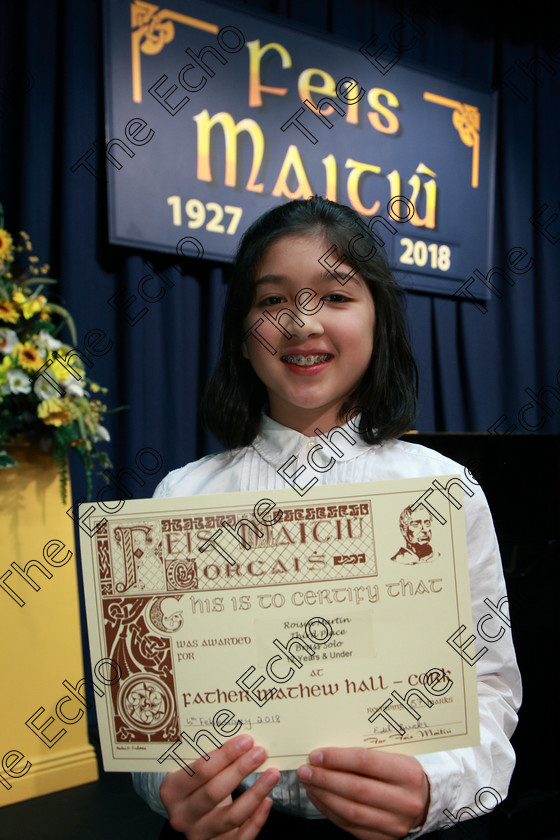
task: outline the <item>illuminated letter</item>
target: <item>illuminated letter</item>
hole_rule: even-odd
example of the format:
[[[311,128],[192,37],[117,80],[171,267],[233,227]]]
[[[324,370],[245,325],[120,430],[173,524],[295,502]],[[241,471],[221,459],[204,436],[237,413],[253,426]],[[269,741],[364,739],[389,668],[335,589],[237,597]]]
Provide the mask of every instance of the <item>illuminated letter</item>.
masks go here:
[[[150,526],[141,525],[129,526],[115,526],[114,537],[116,541],[121,547],[125,573],[125,582],[118,582],[115,587],[117,592],[122,593],[129,589],[137,583],[136,557],[134,545],[134,539],[133,534],[138,531],[142,532],[146,538],[146,542],[152,542],[148,535],[152,529]]]
[[[326,178],[326,182],[324,196],[328,200],[336,202],[337,200],[337,163],[334,155],[332,153],[321,160],[321,162],[325,168]]]
[[[348,196],[353,207],[356,211],[366,216],[374,215],[380,209],[380,202],[376,201],[372,207],[368,209],[363,205],[359,196],[359,181],[362,174],[367,173],[380,174],[382,169],[378,166],[359,162],[349,158],[345,162],[345,168],[353,168],[348,176],[347,185],[347,190]]]
[[[288,88],[282,88],[265,86],[261,84],[260,71],[261,59],[269,50],[274,50],[280,55],[282,63],[282,69],[287,69],[292,66],[292,62],[290,54],[283,46],[278,43],[270,43],[262,47],[260,45],[260,40],[245,42],[249,52],[249,107],[261,107],[263,103],[262,98],[261,91],[281,96],[284,96],[287,92]]]
[[[393,93],[387,90],[379,88],[371,88],[368,94],[368,102],[374,111],[374,113],[368,113],[368,119],[375,130],[387,134],[395,134],[399,129],[399,122],[398,117],[379,102],[379,97],[383,96],[389,105],[394,108],[399,107],[399,101]],[[382,123],[379,114],[386,120],[386,123]]]
[[[435,228],[436,217],[437,186],[435,181],[436,173],[429,169],[424,164],[419,163],[414,174],[408,182],[412,188],[411,201],[416,211],[414,216],[410,221],[412,225],[420,227]],[[426,198],[425,216],[421,219],[418,210],[419,203],[418,200],[422,186],[424,187]],[[427,175],[432,176],[431,179],[422,185],[419,175]]]
[[[257,122],[249,118],[242,119],[239,123],[235,123],[233,117],[226,112],[219,112],[210,119],[208,109],[193,117],[197,123],[198,135],[197,180],[211,182],[212,178],[210,166],[210,133],[216,123],[220,124],[224,133],[225,151],[225,186],[236,187],[237,161],[237,138],[242,131],[246,131],[251,138],[253,146],[252,168],[245,189],[250,191],[263,192],[264,185],[255,183],[261,166],[264,152],[264,135]]]
[[[272,195],[277,196],[284,195],[291,199],[306,199],[311,197],[313,193],[308,181],[298,149],[295,145],[289,145],[280,173],[272,191]],[[290,173],[292,167],[298,179],[298,186],[293,193],[288,187],[287,180]]]

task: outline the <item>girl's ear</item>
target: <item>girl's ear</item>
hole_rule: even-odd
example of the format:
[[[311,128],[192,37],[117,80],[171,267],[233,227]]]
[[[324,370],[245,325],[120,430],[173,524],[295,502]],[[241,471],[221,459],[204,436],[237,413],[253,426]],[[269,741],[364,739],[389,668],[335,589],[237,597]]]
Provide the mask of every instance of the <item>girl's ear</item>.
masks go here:
[[[247,340],[246,340],[242,342],[242,357],[248,360],[249,359],[249,355],[247,349]]]

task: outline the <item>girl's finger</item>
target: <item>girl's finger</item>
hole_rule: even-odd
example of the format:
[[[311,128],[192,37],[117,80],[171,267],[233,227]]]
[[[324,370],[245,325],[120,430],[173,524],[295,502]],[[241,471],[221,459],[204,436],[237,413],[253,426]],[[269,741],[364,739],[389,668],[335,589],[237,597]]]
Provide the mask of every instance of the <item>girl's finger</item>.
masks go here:
[[[267,819],[273,804],[271,799],[265,798],[249,819],[239,828],[220,836],[218,840],[254,840],[258,835],[265,823]]]
[[[257,837],[261,829],[264,825],[272,808],[273,803],[271,799],[267,797],[263,800],[250,818],[240,828],[238,836],[239,840],[252,840]]]
[[[359,747],[355,748],[330,748],[319,749],[309,755],[309,765],[348,772],[376,779],[386,783],[401,785],[406,784],[416,785],[423,778],[424,772],[420,763],[414,757],[387,752],[380,752]]]
[[[365,805],[391,810],[399,806],[403,797],[402,790],[395,785],[351,773],[329,770],[315,766],[307,765],[299,771],[307,770],[306,778],[299,777],[306,790],[312,789],[316,793],[320,791],[331,792]]]
[[[214,837],[241,827],[250,819],[261,805],[263,800],[270,792],[281,776],[278,771],[271,767],[247,790],[232,803],[225,808],[214,808],[199,820],[199,828],[209,837]]]
[[[379,838],[379,840],[392,840],[396,837],[406,836],[410,829],[409,822],[398,814],[378,808],[368,806],[339,796],[331,792],[311,789],[306,791],[308,797],[313,804],[341,828],[354,834],[358,828],[365,836]]]
[[[211,752],[207,761],[201,758],[189,765],[193,772],[192,776],[185,768],[169,774],[165,777],[160,788],[163,804],[167,806],[165,799],[174,802],[191,795],[197,790],[207,783],[218,773],[233,763],[241,756],[248,753],[254,743],[252,737],[247,735],[240,735],[227,742],[217,749]],[[223,794],[222,799],[226,797],[232,790]],[[234,785],[233,790],[238,785]]]
[[[243,754],[211,778],[192,795],[189,805],[192,815],[197,819],[210,812],[237,788],[243,779],[257,771],[259,766],[266,760],[266,751],[258,746],[247,753]]]

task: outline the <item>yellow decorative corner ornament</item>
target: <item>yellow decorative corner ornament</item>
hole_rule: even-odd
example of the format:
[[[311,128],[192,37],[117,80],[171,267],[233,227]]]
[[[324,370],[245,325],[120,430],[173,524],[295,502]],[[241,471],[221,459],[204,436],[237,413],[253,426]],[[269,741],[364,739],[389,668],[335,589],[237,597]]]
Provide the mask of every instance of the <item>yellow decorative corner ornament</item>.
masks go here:
[[[477,107],[429,92],[424,92],[424,99],[433,103],[454,109],[452,116],[453,126],[457,131],[462,142],[473,149],[472,157],[471,186],[477,189],[479,182],[479,163],[481,116]]]
[[[220,29],[217,25],[167,9],[160,9],[156,5],[140,0],[135,0],[131,5],[131,28],[132,84],[133,102],[142,102],[141,53],[148,55],[154,55],[160,52],[166,44],[171,42],[175,36],[175,29],[173,21],[207,32],[217,33]]]

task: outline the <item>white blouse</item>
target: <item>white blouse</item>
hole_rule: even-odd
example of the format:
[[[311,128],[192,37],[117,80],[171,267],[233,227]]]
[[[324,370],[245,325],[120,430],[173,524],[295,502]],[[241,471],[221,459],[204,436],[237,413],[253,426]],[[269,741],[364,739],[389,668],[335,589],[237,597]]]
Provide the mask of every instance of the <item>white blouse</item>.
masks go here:
[[[376,446],[366,443],[349,423],[340,428],[347,434],[335,433],[331,441],[343,454],[334,456],[331,449],[316,450],[313,457],[317,464],[325,466],[335,460],[328,472],[318,472],[309,466],[306,455],[321,439],[306,436],[263,415],[262,429],[251,445],[206,457],[168,474],[156,488],[154,497],[173,497],[237,491],[270,490],[290,486],[278,471],[292,455],[296,458],[285,471],[291,477],[300,466],[305,467],[295,480],[302,489],[315,477],[319,484],[338,484],[463,473],[463,467],[445,456],[420,445],[394,440]],[[521,682],[510,630],[498,642],[485,645],[489,650],[476,662],[478,685],[481,746],[416,756],[430,780],[431,797],[426,823],[408,836],[419,836],[453,821],[442,812],[445,808],[454,815],[467,805],[476,815],[483,813],[474,800],[482,787],[492,787],[503,800],[506,796],[516,757],[509,741],[517,723],[517,711],[521,702]],[[463,481],[475,492],[473,496],[464,495],[471,596],[474,623],[489,611],[484,599],[490,599],[495,606],[506,593],[500,556],[491,516],[484,494],[469,473]],[[292,814],[312,818],[324,818],[308,799],[295,771],[282,771],[280,780],[270,794],[276,808]],[[159,788],[165,773],[133,773],[133,786],[156,812],[168,816],[159,796]],[[258,774],[251,774],[241,785],[248,788]],[[483,801],[488,810],[493,798],[489,793]],[[479,639],[475,649],[482,647]],[[472,654],[473,644],[467,649]]]

